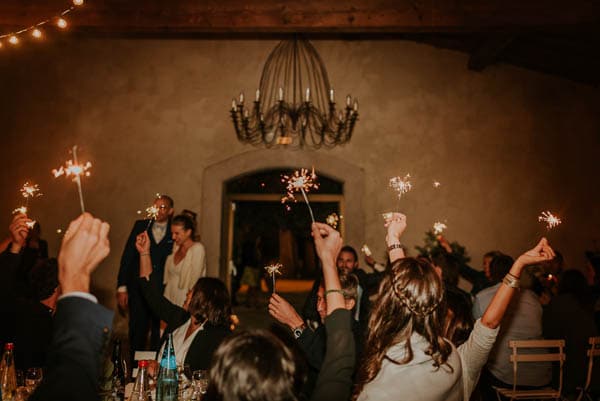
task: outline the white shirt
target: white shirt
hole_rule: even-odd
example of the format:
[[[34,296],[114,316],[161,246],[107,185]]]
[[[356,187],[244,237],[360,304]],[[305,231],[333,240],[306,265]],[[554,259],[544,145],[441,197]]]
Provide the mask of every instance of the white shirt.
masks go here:
[[[165,236],[168,222],[169,221],[160,223],[155,221],[152,225],[151,229],[152,233],[152,235],[156,243],[160,243]]]
[[[173,333],[173,345],[175,353],[176,360],[177,366],[184,366],[184,362],[188,351],[191,344],[200,330],[203,330],[204,323],[198,327],[195,331],[186,338],[185,339],[185,335],[191,323],[191,318],[183,324],[176,329]],[[160,349],[159,353],[157,355],[157,359],[159,363],[162,357],[166,343],[165,341]]]

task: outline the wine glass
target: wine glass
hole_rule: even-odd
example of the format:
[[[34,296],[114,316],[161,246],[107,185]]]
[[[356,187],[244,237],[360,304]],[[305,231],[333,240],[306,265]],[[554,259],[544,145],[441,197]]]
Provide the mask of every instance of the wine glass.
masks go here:
[[[196,389],[202,395],[206,393],[208,386],[209,380],[208,375],[208,371],[206,370],[197,370],[193,372],[193,377],[194,385]]]
[[[31,394],[35,389],[41,382],[43,378],[43,373],[42,368],[38,367],[32,367],[27,370],[25,378],[25,384],[28,389]]]

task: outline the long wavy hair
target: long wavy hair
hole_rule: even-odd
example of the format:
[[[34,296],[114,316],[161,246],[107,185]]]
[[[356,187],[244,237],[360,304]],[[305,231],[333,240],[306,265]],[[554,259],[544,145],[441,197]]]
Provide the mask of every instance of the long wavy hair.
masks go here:
[[[199,322],[205,321],[216,326],[228,326],[230,321],[231,312],[231,304],[229,294],[225,284],[219,279],[208,277],[198,279],[192,290],[193,294],[188,307],[188,312]]]
[[[381,283],[377,303],[371,315],[364,356],[357,373],[357,382],[353,399],[357,399],[366,384],[372,381],[378,375],[384,358],[397,365],[405,364],[413,360],[413,351],[411,345],[411,335],[415,332],[423,336],[430,343],[426,353],[432,357],[434,367],[438,368],[445,364],[452,350],[451,344],[443,338],[443,325],[446,313],[443,284],[432,265],[424,259],[404,258],[393,263]],[[389,349],[399,343],[403,344],[405,357],[400,360],[395,360],[386,355]],[[448,365],[449,369],[454,369]]]

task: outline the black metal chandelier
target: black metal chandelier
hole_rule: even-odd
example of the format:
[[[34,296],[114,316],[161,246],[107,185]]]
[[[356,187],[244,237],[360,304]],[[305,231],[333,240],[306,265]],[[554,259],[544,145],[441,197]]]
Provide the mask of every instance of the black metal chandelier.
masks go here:
[[[308,40],[295,35],[294,39],[281,41],[270,54],[263,68],[259,87],[252,106],[246,106],[243,92],[232,102],[231,115],[238,140],[257,146],[265,145],[266,147],[281,146],[296,148],[310,147],[315,148],[325,147],[329,148],[349,142],[358,116],[358,101],[347,95],[344,108],[337,112],[333,89],[330,85],[326,69],[320,56]]]

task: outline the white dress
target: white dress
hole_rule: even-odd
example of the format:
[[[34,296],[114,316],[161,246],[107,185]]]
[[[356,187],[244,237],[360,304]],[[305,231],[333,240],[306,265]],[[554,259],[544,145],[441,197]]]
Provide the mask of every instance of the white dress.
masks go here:
[[[200,277],[206,276],[207,269],[206,265],[205,248],[200,242],[194,242],[187,252],[184,258],[177,264],[174,263],[174,257],[179,247],[175,244],[172,254],[167,257],[165,265],[163,282],[166,286],[164,292],[164,296],[175,305],[182,306],[184,303],[188,292],[195,284]]]

